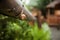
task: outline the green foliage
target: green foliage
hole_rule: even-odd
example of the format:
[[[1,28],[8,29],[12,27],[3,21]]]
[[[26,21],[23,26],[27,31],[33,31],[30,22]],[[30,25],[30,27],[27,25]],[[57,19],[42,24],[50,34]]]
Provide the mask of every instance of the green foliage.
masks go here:
[[[42,10],[42,16],[43,14],[46,18],[46,7],[49,3],[53,1],[54,0],[30,0],[30,2],[28,6],[30,10],[32,6],[33,7],[34,7],[40,10]],[[26,4],[25,3],[25,5],[26,5]]]
[[[37,4],[38,2],[38,4],[37,8],[42,9],[46,8],[46,4],[47,6],[50,2],[50,0],[38,0]]]
[[[40,29],[37,27],[37,24],[33,25],[35,26],[33,27],[28,24],[28,21],[21,20],[10,17],[5,16],[1,16],[0,21],[0,40],[49,40],[50,38],[50,28],[49,30],[47,24],[42,24],[45,26]],[[46,29],[47,26],[47,31]]]
[[[50,2],[54,1],[52,0],[38,0],[37,3],[37,5],[35,7],[40,10],[42,10],[42,16],[43,14],[45,18],[46,16],[46,7],[49,3],[50,5]]]
[[[50,34],[51,36],[50,30],[47,24],[48,23],[44,23],[43,22],[42,27],[40,30],[37,26],[37,25],[36,23],[33,29],[31,29],[32,37],[33,35],[33,40],[50,40]]]
[[[29,0],[28,6],[33,7],[35,6],[36,8],[38,8],[38,9],[43,9],[46,8],[46,5],[48,5],[49,3],[52,2],[53,0]],[[27,4],[24,4],[27,5]],[[25,2],[26,3],[26,2]]]
[[[0,40],[26,40],[24,39],[28,40],[27,35],[25,37],[26,32],[29,31],[30,27],[27,23],[27,21],[21,21],[21,20],[9,17],[6,17],[1,15],[0,22]]]

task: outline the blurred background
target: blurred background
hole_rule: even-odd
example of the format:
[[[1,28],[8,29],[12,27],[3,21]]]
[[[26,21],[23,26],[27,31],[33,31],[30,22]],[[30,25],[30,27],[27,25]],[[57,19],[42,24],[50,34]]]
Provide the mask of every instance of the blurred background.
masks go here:
[[[0,0],[0,40],[60,40],[60,0]]]

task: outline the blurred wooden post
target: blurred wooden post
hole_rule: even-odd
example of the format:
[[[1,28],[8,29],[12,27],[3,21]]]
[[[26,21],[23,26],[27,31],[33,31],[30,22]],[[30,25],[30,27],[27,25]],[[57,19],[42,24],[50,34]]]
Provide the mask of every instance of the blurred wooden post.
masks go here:
[[[34,7],[32,10],[32,15],[37,18],[38,29],[39,28],[41,28],[41,22],[42,24],[41,15],[41,10],[38,10],[38,9]],[[34,25],[34,20],[33,23]]]
[[[38,27],[39,28],[41,28],[42,21],[41,18],[41,11],[36,8],[33,8],[32,10],[32,14],[35,18],[36,16]],[[33,26],[35,22],[33,21],[28,22],[31,23],[29,24]]]
[[[50,9],[48,7],[47,18],[48,23],[50,23]]]
[[[37,16],[37,18],[38,28],[41,28],[42,21],[41,18],[41,11],[38,11]]]

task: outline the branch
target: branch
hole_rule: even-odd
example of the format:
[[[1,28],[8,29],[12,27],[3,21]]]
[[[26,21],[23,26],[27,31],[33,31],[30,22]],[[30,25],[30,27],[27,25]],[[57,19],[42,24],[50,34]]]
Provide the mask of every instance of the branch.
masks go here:
[[[8,7],[7,8],[11,9],[15,12],[13,13],[4,13],[8,15],[14,16],[17,17],[14,15],[18,14],[17,16],[20,17],[18,16],[20,12],[21,14],[21,10],[23,10],[25,15],[28,15],[26,16],[32,20],[36,20],[36,19],[29,10],[25,7],[24,6],[22,2],[20,1],[22,0],[4,0],[6,1],[1,3],[5,3],[2,5],[6,4],[4,5]],[[14,13],[15,13],[16,14],[14,14]]]

